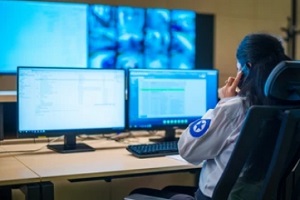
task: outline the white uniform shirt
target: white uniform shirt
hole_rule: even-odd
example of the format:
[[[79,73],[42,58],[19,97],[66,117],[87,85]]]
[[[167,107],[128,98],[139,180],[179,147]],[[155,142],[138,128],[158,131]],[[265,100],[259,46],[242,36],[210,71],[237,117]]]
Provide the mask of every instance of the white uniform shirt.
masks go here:
[[[246,104],[246,99],[242,97],[237,96],[235,97],[221,99],[215,108],[207,111],[207,113],[200,119],[190,124],[188,128],[183,132],[178,143],[179,151],[180,155],[187,161],[198,166],[203,161],[199,182],[199,186],[203,194],[211,198],[214,189],[227,163],[232,152],[241,129],[248,107]]]

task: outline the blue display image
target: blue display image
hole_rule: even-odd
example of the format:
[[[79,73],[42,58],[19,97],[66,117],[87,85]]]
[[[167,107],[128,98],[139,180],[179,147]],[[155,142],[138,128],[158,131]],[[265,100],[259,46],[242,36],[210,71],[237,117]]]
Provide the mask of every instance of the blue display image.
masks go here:
[[[195,28],[196,30],[195,24],[195,20],[196,16],[195,12],[189,11],[175,10],[171,12],[171,37],[172,35],[171,44],[171,51],[170,49],[171,57],[171,68],[178,69],[193,69],[195,64]]]
[[[122,69],[137,68],[142,68],[143,66],[144,58],[142,53],[141,52],[127,51],[129,52],[125,52],[118,55],[117,59],[116,68]]]
[[[89,53],[88,62],[88,66],[91,68],[115,68],[116,63],[115,63],[117,43],[117,34],[115,26],[116,26],[116,8],[112,6],[100,5],[91,5],[88,9],[88,49]]]
[[[63,67],[121,69],[135,68],[150,69],[195,69],[195,64],[196,12],[186,10],[173,10],[162,8],[144,8],[125,6],[117,6],[98,4],[36,1],[15,0],[0,0],[0,18],[5,19],[0,25],[0,73],[16,73],[17,66]]]
[[[163,69],[168,68],[169,64],[169,57],[170,37],[170,33],[169,29],[170,25],[170,11],[165,9],[147,9],[146,13],[145,32],[144,46],[145,46],[144,52],[145,54],[145,68]]]
[[[130,68],[143,68],[143,46],[144,36],[143,29],[145,21],[145,10],[141,8],[125,7],[118,7],[117,14],[117,24],[118,38],[117,36],[118,47],[117,68],[121,68],[125,69]]]

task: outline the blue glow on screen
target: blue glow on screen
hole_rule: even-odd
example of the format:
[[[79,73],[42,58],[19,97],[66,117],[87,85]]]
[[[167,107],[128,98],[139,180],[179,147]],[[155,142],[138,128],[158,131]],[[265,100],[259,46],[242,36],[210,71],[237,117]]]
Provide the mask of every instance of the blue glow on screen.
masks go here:
[[[88,28],[89,36],[88,34],[89,58],[89,62],[88,66],[91,68],[115,68],[115,62],[117,43],[117,33],[115,28],[116,24],[116,18],[115,20],[116,12],[116,8],[111,6],[101,5],[91,5],[88,9]]]
[[[171,68],[178,69],[193,69],[195,61],[195,28],[196,30],[195,24],[195,20],[196,16],[195,12],[178,10],[173,10],[171,13],[171,33],[172,37],[171,44]]]
[[[168,68],[169,64],[169,57],[170,37],[170,33],[169,29],[170,25],[170,11],[166,9],[147,9],[146,15],[145,32],[145,38],[144,43],[145,47],[144,51],[145,55],[145,68],[164,69]]]
[[[145,21],[145,9],[140,8],[126,7],[118,7],[117,19],[118,41],[118,49],[117,68],[121,68],[125,69],[130,68],[143,68],[143,44],[144,36],[143,29]]]

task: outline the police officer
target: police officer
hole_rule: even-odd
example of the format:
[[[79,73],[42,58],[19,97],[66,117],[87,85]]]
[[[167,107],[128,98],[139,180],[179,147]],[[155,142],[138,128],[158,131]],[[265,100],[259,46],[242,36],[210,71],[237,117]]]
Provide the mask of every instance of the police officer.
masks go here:
[[[243,122],[247,111],[251,105],[274,105],[279,103],[274,100],[270,99],[265,96],[263,92],[265,82],[269,74],[276,65],[281,61],[290,59],[284,54],[284,49],[279,39],[269,34],[258,33],[247,35],[241,42],[236,52],[238,74],[234,77],[229,77],[224,86],[218,90],[220,100],[214,109],[208,110],[206,114],[200,119],[190,124],[186,130],[182,134],[178,143],[179,152],[182,157],[189,162],[196,165],[203,163],[199,181],[199,188],[196,193],[196,200],[206,200],[211,199],[214,189],[230,157],[242,127]]]

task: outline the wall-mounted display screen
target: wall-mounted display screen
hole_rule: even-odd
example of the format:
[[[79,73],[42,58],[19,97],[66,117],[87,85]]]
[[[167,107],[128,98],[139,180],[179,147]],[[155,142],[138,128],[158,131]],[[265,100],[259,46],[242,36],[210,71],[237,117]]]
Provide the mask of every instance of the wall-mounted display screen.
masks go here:
[[[170,59],[169,61],[170,53],[169,54],[171,37],[170,26],[170,10],[164,9],[147,9],[146,15],[145,32],[145,38],[144,42],[145,48],[145,68],[160,69],[164,69],[170,67]]]
[[[0,16],[1,20],[0,29],[0,72],[5,73],[16,73],[18,66],[41,66],[64,67],[85,67],[87,64],[87,46],[86,42],[87,34],[87,20],[87,5],[83,4],[63,3],[40,2],[18,1],[0,1]]]
[[[88,9],[88,66],[92,68],[115,68],[115,61],[117,45],[117,32],[115,28],[116,24],[116,8],[111,6],[103,5],[91,5]]]
[[[25,1],[3,0],[0,4],[0,16],[2,20],[0,26],[0,73],[16,73],[17,66],[62,67],[121,69],[136,68],[159,69],[192,69],[197,68],[195,62],[196,53],[197,15],[194,11],[184,10],[174,10],[159,8],[143,8],[124,6],[115,6],[96,4],[74,3],[67,2]]]
[[[171,56],[170,54],[171,62],[171,68],[176,69],[190,69],[194,67],[195,61],[195,46],[196,28],[195,23],[196,15],[194,12],[186,11],[175,10],[171,12],[171,37],[172,35],[171,44]]]

